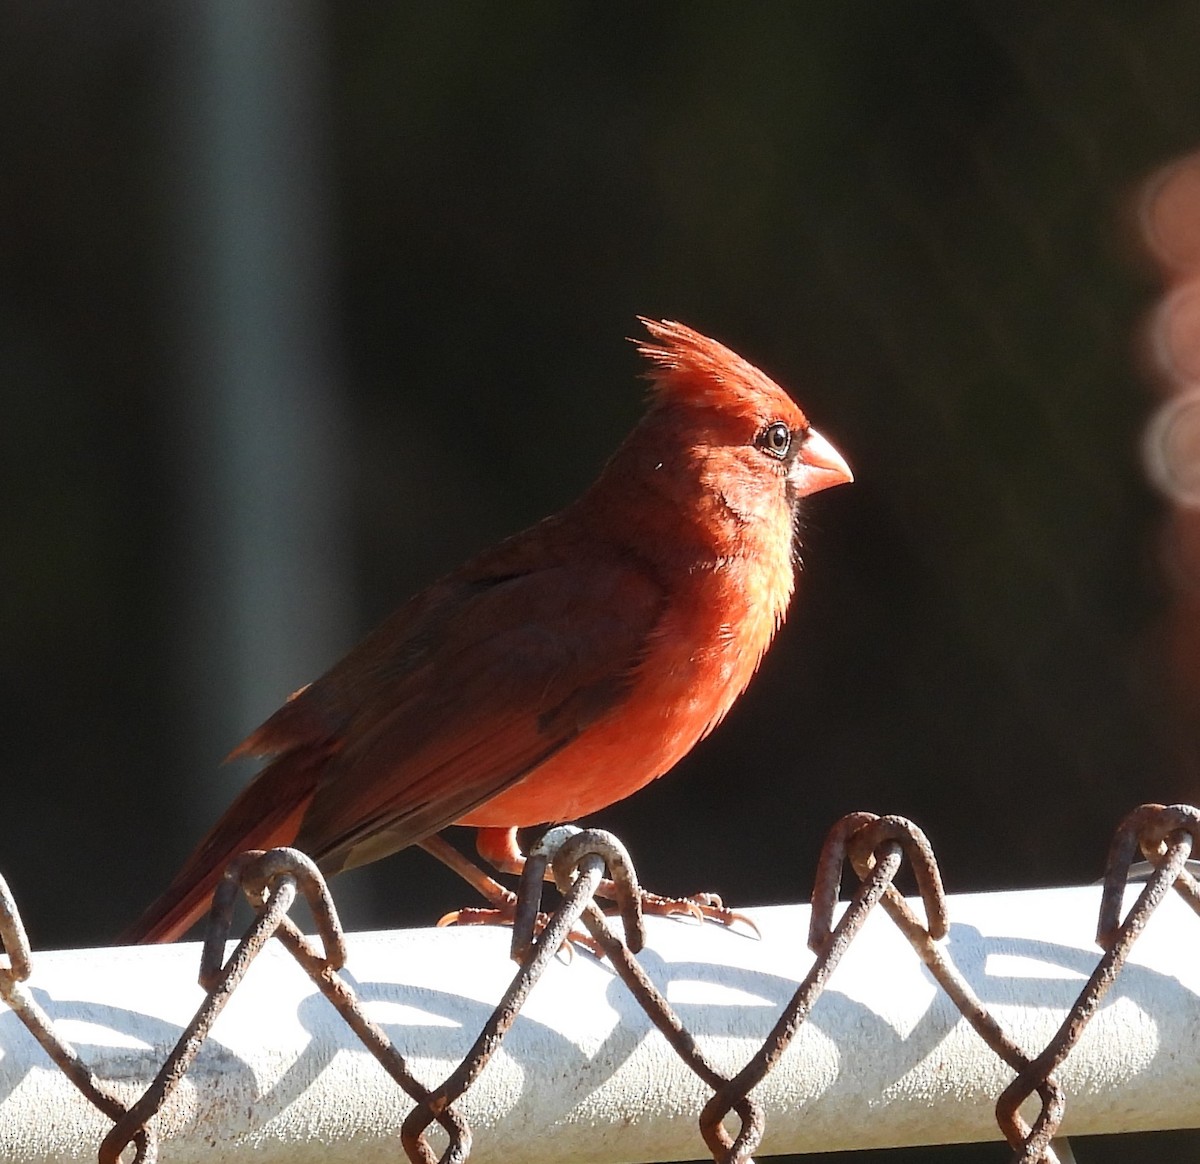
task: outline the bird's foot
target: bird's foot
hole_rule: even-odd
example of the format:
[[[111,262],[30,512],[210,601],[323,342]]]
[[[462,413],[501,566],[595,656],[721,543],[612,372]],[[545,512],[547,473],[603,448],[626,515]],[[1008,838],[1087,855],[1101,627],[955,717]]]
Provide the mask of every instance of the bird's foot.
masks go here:
[[[515,916],[515,896],[510,906],[497,908],[467,907],[450,912],[442,916],[436,923],[437,928],[457,926],[496,925],[513,925]]]
[[[471,883],[490,902],[490,907],[467,908],[448,914],[439,921],[438,925],[514,925],[517,896],[452,847],[442,837],[434,835],[420,842],[421,846]],[[688,917],[700,922],[713,922],[731,930],[739,924],[756,937],[762,936],[750,917],[726,907],[718,894],[700,893],[686,897],[668,897],[636,887],[643,914],[666,917]],[[502,873],[523,873],[526,858],[516,845],[516,829],[480,829],[478,842],[481,855]],[[604,903],[620,900],[622,892],[614,881],[604,877],[598,884],[594,895]],[[602,958],[601,947],[588,935],[576,929],[568,937],[566,945],[579,945]],[[534,933],[540,934],[549,915],[540,912]],[[544,876],[551,881],[553,876],[547,867]]]
[[[642,912],[647,915],[666,917],[690,917],[699,922],[709,921],[731,929],[740,923],[757,938],[762,935],[756,924],[747,915],[726,907],[718,894],[704,892],[685,897],[667,897],[642,889],[641,894]]]
[[[517,895],[510,893],[508,901],[494,908],[469,907],[453,911],[443,916],[437,923],[437,927],[460,926],[496,925],[511,926],[515,923]],[[604,957],[604,950],[590,935],[574,928],[563,941],[559,952],[569,960],[574,954],[574,948],[579,945],[600,960]],[[539,937],[552,917],[549,913],[539,912],[534,919],[534,935]]]

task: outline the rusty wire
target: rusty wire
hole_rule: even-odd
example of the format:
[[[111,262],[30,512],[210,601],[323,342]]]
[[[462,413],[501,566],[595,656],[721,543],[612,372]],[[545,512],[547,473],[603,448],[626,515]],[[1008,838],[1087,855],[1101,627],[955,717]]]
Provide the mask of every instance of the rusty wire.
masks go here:
[[[441,1083],[431,1087],[414,1077],[400,1051],[372,1019],[340,972],[347,958],[344,936],[325,882],[310,859],[292,848],[246,853],[231,863],[213,900],[198,975],[206,996],[143,1095],[128,1106],[97,1080],[24,986],[34,967],[16,903],[0,877],[0,995],[81,1093],[114,1123],[98,1149],[100,1164],[116,1164],[131,1143],[136,1164],[150,1164],[158,1158],[153,1121],[195,1061],[217,1017],[267,942],[276,938],[415,1106],[401,1127],[401,1145],[412,1164],[465,1164],[472,1148],[471,1130],[456,1104],[481,1075],[552,958],[578,944],[609,960],[631,995],[685,1064],[713,1091],[697,1117],[702,1137],[716,1164],[746,1164],[762,1139],[765,1113],[750,1093],[771,1072],[804,1022],[870,913],[879,906],[904,935],[959,1012],[1016,1076],[997,1101],[996,1119],[1019,1164],[1056,1164],[1052,1142],[1065,1114],[1067,1098],[1055,1073],[1079,1041],[1150,917],[1172,887],[1200,914],[1200,887],[1184,867],[1200,836],[1200,810],[1187,806],[1144,805],[1124,818],[1110,846],[1096,932],[1102,957],[1052,1040],[1036,1056],[1017,1046],[983,1004],[940,944],[950,928],[945,895],[933,850],[921,830],[904,818],[853,812],[829,832],[817,864],[808,941],[815,958],[763,1044],[732,1077],[718,1072],[636,958],[643,946],[642,901],[656,898],[641,891],[630,858],[615,836],[566,826],[548,832],[530,852],[517,895],[513,942],[517,971],[465,1057]],[[225,960],[233,907],[240,892],[256,910],[253,922]],[[1153,871],[1123,921],[1119,913],[1134,860],[1141,853]],[[892,884],[906,856],[917,884],[925,922]],[[320,940],[307,938],[286,915],[299,894],[307,898]],[[847,864],[859,880],[835,924],[841,884]],[[556,910],[542,912],[542,888],[549,875],[562,895]],[[1036,1092],[1043,1106],[1031,1126],[1018,1114],[1021,1103]],[[616,933],[594,898],[614,899],[623,932]],[[449,1142],[439,1157],[425,1135],[431,1124],[440,1124]],[[731,1113],[741,1122],[735,1134],[724,1125]]]
[[[854,813],[842,819],[829,835],[822,856],[814,898],[810,944],[820,949],[836,898],[842,860],[848,858],[862,878],[879,859],[879,844],[902,848],[912,860],[927,920],[924,926],[895,887],[888,885],[880,901],[884,910],[901,931],[964,1018],[997,1055],[1021,1074],[1030,1068],[1031,1060],[1000,1026],[937,942],[947,934],[949,925],[941,879],[932,850],[922,831],[900,816],[877,818],[868,813]],[[997,1116],[1008,1141],[1020,1153],[1025,1153],[1036,1129],[1039,1136],[1039,1154],[1028,1158],[1046,1164],[1057,1164],[1057,1157],[1048,1144],[1062,1120],[1066,1102],[1060,1085],[1048,1069],[1041,1077],[1031,1077],[1032,1085],[1022,1098],[1036,1090],[1042,1103],[1042,1114],[1032,1130],[1015,1110],[1005,1120]],[[818,891],[826,896],[817,900]]]
[[[1098,926],[1097,942],[1105,952],[1051,1042],[1012,1082],[997,1102],[997,1119],[1009,1142],[1018,1149],[1013,1159],[1020,1164],[1036,1164],[1047,1159],[1046,1148],[1061,1122],[1065,1109],[1065,1101],[1052,1113],[1046,1104],[1033,1129],[1020,1136],[1024,1127],[1017,1110],[1022,1101],[1052,1075],[1073,1048],[1119,974],[1130,951],[1149,918],[1172,887],[1178,885],[1181,896],[1197,909],[1195,883],[1184,867],[1200,829],[1200,812],[1189,806],[1144,805],[1127,816],[1116,832],[1108,860]],[[1118,924],[1119,911],[1130,863],[1129,854],[1136,844],[1155,868],[1124,921]]]
[[[6,880],[0,875],[0,938],[8,965],[0,965],[0,995],[53,1061],[79,1091],[108,1118],[120,1121],[127,1113],[126,1107],[115,1094],[98,1080],[72,1047],[55,1032],[52,1020],[33,998],[24,985],[32,973],[32,957],[24,925]],[[153,1164],[157,1159],[157,1139],[153,1131],[142,1125],[125,1142],[135,1144],[134,1164]]]

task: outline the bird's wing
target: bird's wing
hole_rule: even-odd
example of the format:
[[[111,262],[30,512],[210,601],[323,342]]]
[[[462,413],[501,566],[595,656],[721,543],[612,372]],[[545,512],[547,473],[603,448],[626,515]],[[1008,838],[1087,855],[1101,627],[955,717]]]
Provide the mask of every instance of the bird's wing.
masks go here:
[[[385,627],[294,702],[316,706],[327,700],[343,706],[345,719],[335,751],[327,761],[296,841],[331,873],[378,858],[446,827],[520,779],[572,741],[592,723],[621,703],[665,604],[662,586],[629,562],[558,564],[520,574],[455,580],[415,613],[398,612],[399,624]]]

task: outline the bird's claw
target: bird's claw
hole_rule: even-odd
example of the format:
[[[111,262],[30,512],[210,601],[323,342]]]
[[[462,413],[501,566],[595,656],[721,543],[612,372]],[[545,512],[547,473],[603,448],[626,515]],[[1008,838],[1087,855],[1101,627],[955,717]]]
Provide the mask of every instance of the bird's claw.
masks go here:
[[[443,916],[437,923],[437,927],[483,925],[514,925],[515,899],[510,905],[498,908],[478,908],[470,907],[453,911]],[[576,946],[583,948],[600,960],[605,957],[603,949],[590,935],[573,929],[563,940],[559,952],[568,962],[573,958]],[[534,928],[535,935],[540,935],[550,920],[550,914],[541,911],[536,918]]]
[[[500,925],[513,925],[513,910],[507,909],[470,907],[452,911],[442,916],[435,924],[439,928],[458,926],[485,925],[491,924]]]
[[[642,909],[645,914],[666,917],[677,917],[688,916],[699,922],[709,921],[731,929],[740,924],[752,933],[754,937],[761,938],[761,933],[754,921],[744,914],[725,907],[720,896],[713,893],[703,892],[684,897],[668,897],[642,890]]]

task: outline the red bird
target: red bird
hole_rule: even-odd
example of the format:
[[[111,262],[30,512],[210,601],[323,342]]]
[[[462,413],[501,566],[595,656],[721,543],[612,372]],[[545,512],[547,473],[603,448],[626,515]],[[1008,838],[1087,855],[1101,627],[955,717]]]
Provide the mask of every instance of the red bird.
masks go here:
[[[180,936],[205,913],[224,866],[244,849],[294,845],[310,855],[327,875],[376,860],[456,824],[480,828],[480,852],[512,851],[516,827],[577,819],[628,796],[671,768],[723,718],[751,678],[786,613],[794,584],[794,532],[800,499],[853,478],[847,464],[778,385],[732,351],[678,322],[642,320],[654,341],[638,347],[651,364],[650,409],[584,495],[565,510],[487,550],[411,599],[323,676],[298,692],[233,752],[271,758],[196,849],[167,890],[125,937],[128,941],[168,941]]]

